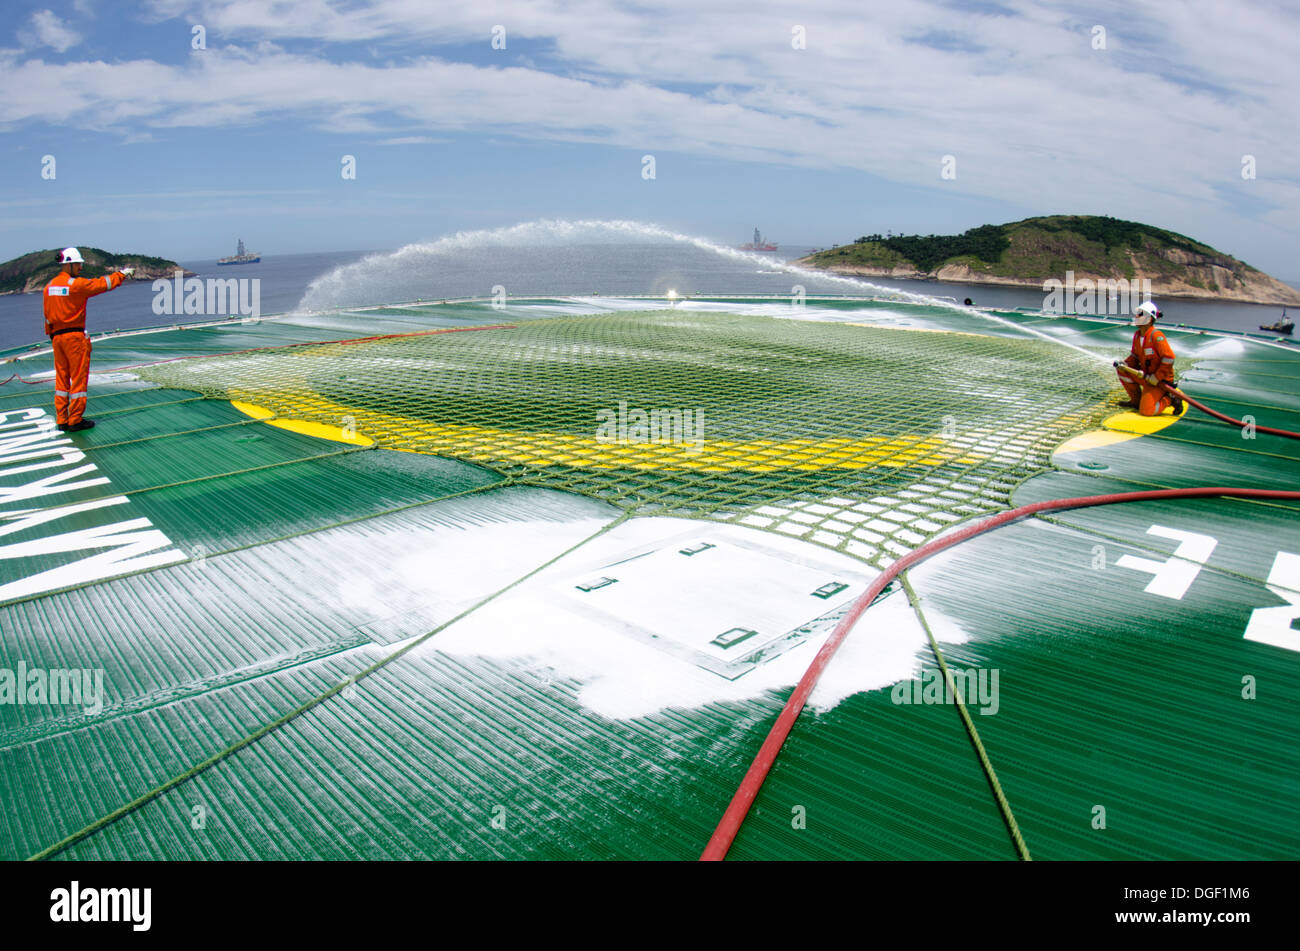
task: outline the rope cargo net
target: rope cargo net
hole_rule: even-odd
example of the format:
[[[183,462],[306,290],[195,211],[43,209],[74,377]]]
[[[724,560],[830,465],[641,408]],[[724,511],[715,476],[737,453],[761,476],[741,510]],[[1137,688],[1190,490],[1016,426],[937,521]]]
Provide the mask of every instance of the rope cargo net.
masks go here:
[[[384,448],[460,459],[493,469],[512,483],[560,489],[604,500],[632,515],[671,515],[740,524],[804,539],[884,567],[954,521],[1005,509],[1015,484],[1047,467],[1053,449],[1071,435],[1095,427],[1112,408],[1117,389],[1112,368],[1050,341],[765,317],[658,310],[542,319],[460,333],[428,333],[266,349],[157,364],[136,371],[145,380],[215,398],[256,404],[282,418],[353,429]]]

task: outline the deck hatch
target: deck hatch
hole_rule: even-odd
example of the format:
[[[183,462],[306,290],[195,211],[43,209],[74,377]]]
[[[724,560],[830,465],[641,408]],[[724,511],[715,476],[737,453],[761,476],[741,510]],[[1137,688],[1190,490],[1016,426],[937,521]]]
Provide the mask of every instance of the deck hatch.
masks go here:
[[[735,679],[832,626],[838,609],[866,589],[867,578],[829,560],[815,546],[786,542],[780,547],[737,533],[693,533],[614,553],[560,583],[570,610],[595,618],[612,636],[623,635],[728,679]],[[707,550],[709,558],[692,557]],[[809,592],[822,592],[811,602]],[[827,576],[843,579],[827,583]]]
[[[733,647],[739,643],[759,633],[751,629],[737,627],[724,632],[713,639],[710,643],[726,649]]]
[[[846,589],[848,585],[842,582],[837,581],[833,581],[825,584],[811,592],[812,596],[825,600],[830,598]]]

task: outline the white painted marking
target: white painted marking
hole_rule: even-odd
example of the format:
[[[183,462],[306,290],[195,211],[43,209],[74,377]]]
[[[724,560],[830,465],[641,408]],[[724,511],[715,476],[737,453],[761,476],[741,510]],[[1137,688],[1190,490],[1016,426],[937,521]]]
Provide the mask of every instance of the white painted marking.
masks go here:
[[[4,504],[72,491],[99,485],[109,484],[108,478],[102,476],[69,483],[65,482],[68,478],[89,474],[97,469],[92,463],[75,469],[34,481],[25,485],[12,487],[0,487],[0,504]]]
[[[9,512],[0,512],[0,536],[23,532],[50,521],[83,512],[129,502],[125,496],[115,496],[41,510],[26,509]]]
[[[1300,630],[1296,630],[1293,625],[1300,616],[1300,554],[1279,551],[1268,577],[1266,585],[1270,591],[1287,601],[1287,605],[1254,609],[1244,635],[1245,639],[1295,651],[1300,650]]]
[[[96,549],[107,550],[0,585],[0,600],[31,596],[64,587],[77,586],[116,576],[185,560],[185,554],[170,548],[171,541],[146,518],[138,518],[0,545],[0,562],[17,562]],[[58,431],[43,409],[31,408],[0,412],[0,478],[83,463],[87,456]],[[0,486],[0,505],[45,498],[109,484],[109,479],[101,475],[78,479],[98,472],[96,465],[89,463],[22,484]],[[129,502],[121,495],[38,509],[28,508],[0,511],[0,537],[20,534],[54,521]],[[39,459],[53,461],[14,465]]]
[[[1188,532],[1159,525],[1152,525],[1146,533],[1178,541],[1174,555],[1164,562],[1130,555],[1119,557],[1117,566],[1149,573],[1154,576],[1144,590],[1148,593],[1176,600],[1182,599],[1217,544],[1217,539],[1211,536]]]
[[[77,551],[94,548],[108,548],[104,552],[0,586],[0,600],[23,597],[65,587],[83,585],[111,577],[185,560],[186,555],[173,549],[161,551],[172,543],[144,517],[117,523],[75,531],[52,537],[0,546],[0,559],[27,558],[56,553]]]

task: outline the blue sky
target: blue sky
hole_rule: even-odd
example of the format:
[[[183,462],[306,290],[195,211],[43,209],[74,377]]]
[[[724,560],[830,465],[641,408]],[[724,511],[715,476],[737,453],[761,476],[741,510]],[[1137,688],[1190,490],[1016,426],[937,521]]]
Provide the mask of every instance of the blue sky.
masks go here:
[[[187,0],[126,4],[79,0],[9,4],[0,39],[0,260],[39,247],[85,244],[193,260],[229,253],[237,236],[265,254],[383,248],[542,218],[638,220],[731,244],[747,239],[755,224],[784,245],[830,244],[875,231],[942,232],[1047,213],[1112,214],[1190,234],[1282,278],[1300,278],[1300,152],[1297,148],[1300,12],[1284,2],[1050,3],[873,2],[627,4],[585,0],[476,3]],[[339,176],[343,155],[356,156],[356,180]],[[955,156],[956,178],[940,177],[944,155]],[[655,179],[641,177],[644,154],[655,155]],[[207,49],[191,48],[195,24],[204,26]],[[56,179],[41,179],[44,155],[56,160]],[[493,26],[505,27],[506,49],[492,49]],[[1256,178],[1240,175],[1246,155],[1255,157]]]

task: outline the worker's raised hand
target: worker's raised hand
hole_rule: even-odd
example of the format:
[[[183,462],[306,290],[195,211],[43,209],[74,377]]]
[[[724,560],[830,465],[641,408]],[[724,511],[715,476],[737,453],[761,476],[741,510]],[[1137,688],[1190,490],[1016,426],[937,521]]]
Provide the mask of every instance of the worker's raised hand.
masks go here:
[[[122,268],[121,271],[122,274],[127,277],[131,277],[134,273],[134,268],[130,267]]]
[[[1148,374],[1145,379],[1148,385],[1153,386],[1153,387],[1158,385],[1158,378],[1153,374]]]

